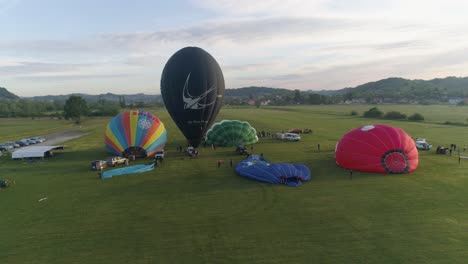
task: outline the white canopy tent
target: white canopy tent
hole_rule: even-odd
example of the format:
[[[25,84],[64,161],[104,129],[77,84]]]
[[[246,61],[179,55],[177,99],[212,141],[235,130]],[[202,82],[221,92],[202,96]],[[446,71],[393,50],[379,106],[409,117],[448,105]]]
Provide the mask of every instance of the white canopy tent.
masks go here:
[[[64,146],[27,146],[29,147],[24,147],[13,152],[12,155],[12,159],[31,158],[42,158],[46,157],[46,153],[50,153],[51,149],[52,150],[60,149],[63,150]]]

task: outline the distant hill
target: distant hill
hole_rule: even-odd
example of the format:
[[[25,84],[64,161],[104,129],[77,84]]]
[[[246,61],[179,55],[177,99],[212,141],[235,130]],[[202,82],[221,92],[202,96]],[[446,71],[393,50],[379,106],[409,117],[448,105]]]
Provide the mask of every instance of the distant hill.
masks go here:
[[[20,98],[18,96],[8,91],[6,88],[0,87],[0,100],[5,100],[16,99]]]
[[[325,95],[341,95],[356,98],[377,98],[375,97],[394,99],[412,99],[417,100],[423,99],[440,101],[448,98],[459,97],[463,98],[468,96],[468,77],[452,77],[440,78],[429,80],[412,80],[394,77],[381,80],[360,85],[353,88],[346,88],[338,90],[309,91]]]
[[[397,77],[393,77],[373,82],[369,82],[355,87],[349,87],[337,90],[323,90],[319,91],[309,90],[300,92],[300,99],[294,90],[280,88],[264,87],[259,87],[255,86],[229,89],[225,89],[224,102],[227,104],[240,104],[245,103],[249,99],[256,99],[269,100],[273,104],[278,104],[323,102],[334,103],[341,102],[345,100],[354,100],[362,102],[446,102],[453,98],[468,98],[468,77],[452,77],[440,78],[429,80],[411,80]],[[136,94],[124,95],[109,93],[97,95],[82,94],[78,93],[76,94],[37,96],[26,98],[38,101],[64,101],[71,95],[78,95],[91,102],[96,102],[103,99],[107,101],[120,102],[123,98],[126,103],[149,102],[163,103],[161,95],[149,95],[141,93]],[[17,99],[19,97],[0,87],[0,99]]]

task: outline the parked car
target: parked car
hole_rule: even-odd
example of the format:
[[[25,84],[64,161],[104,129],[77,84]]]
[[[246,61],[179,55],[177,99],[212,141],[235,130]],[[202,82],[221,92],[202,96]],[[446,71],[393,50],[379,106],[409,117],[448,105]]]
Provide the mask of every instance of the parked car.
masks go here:
[[[248,154],[247,150],[245,146],[237,146],[236,148],[236,152],[240,154],[244,155]]]
[[[419,150],[430,150],[432,147],[432,145],[426,142],[426,140],[422,138],[417,138],[415,141],[416,148]]]
[[[5,151],[7,151],[8,150],[6,146],[4,145],[0,145],[0,152]]]
[[[8,151],[14,148],[12,147],[14,146],[8,145],[7,145],[3,143],[4,144],[0,144],[0,151]]]
[[[107,165],[115,167],[116,164],[124,164],[128,165],[128,161],[130,161],[126,158],[124,157],[115,156],[107,158]]]
[[[31,138],[25,140],[29,142],[29,144],[34,144],[39,143],[39,142]]]
[[[198,150],[190,146],[191,147],[187,147],[186,151],[189,156],[194,157],[198,156]]]
[[[102,170],[107,167],[107,162],[103,160],[96,160],[91,163],[91,169],[94,170]]]
[[[436,154],[441,154],[445,155],[450,153],[449,149],[444,147],[439,147],[441,146],[437,147],[436,152]]]
[[[34,140],[39,143],[45,142],[46,139],[42,137],[33,137],[30,139]]]
[[[287,132],[289,133],[300,134],[304,132],[300,129],[292,129]]]
[[[14,143],[16,143],[21,146],[29,146],[30,145],[29,142],[28,142],[25,140],[19,140]]]
[[[187,146],[186,152],[189,153],[187,154],[191,156],[193,153],[195,149],[193,147],[189,146],[188,148]]]
[[[298,134],[292,133],[285,133],[283,138],[286,140],[293,141],[300,141],[301,139],[301,138]]]
[[[20,145],[14,142],[5,142],[7,143],[3,143],[7,145],[13,146],[13,148],[17,148],[21,146]]]
[[[164,154],[165,154],[164,150],[160,150],[156,152],[154,158],[159,160],[163,160],[164,158]]]

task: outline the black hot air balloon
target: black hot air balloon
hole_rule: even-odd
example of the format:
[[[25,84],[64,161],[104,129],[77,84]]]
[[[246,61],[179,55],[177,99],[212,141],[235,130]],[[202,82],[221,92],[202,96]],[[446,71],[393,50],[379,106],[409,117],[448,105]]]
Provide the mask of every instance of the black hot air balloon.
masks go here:
[[[217,115],[221,107],[225,86],[223,75],[220,67],[216,61],[209,53],[198,47],[185,47],[174,54],[167,62],[163,70],[161,80],[161,92],[166,108],[174,121],[185,136],[192,147],[197,148],[209,127]]]

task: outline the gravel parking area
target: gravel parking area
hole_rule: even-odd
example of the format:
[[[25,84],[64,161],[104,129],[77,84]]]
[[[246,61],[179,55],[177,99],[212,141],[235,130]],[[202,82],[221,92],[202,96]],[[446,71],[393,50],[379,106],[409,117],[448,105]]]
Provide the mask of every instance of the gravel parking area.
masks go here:
[[[34,145],[55,145],[63,143],[67,141],[81,137],[89,133],[73,130],[68,130],[66,131],[57,132],[42,136],[47,140],[45,142],[36,144]]]

